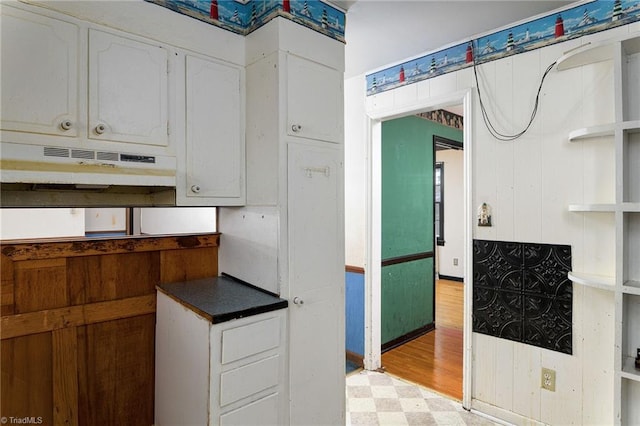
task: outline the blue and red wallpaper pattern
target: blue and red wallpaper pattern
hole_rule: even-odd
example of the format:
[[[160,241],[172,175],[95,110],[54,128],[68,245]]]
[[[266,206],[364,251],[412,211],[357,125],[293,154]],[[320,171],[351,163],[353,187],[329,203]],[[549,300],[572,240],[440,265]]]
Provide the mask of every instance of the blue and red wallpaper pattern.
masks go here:
[[[367,95],[371,95],[461,69],[473,65],[520,53],[626,24],[640,20],[640,0],[593,0],[593,1],[542,17],[441,50],[367,75]]]
[[[242,35],[247,35],[277,16],[281,16],[335,39],[344,42],[345,26],[345,13],[338,9],[320,0],[145,0],[202,21]]]

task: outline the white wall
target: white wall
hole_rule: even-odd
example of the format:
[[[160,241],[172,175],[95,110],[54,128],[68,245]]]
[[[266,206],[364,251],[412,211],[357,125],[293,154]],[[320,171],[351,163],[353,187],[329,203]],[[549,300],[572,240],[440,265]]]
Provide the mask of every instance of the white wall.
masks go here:
[[[438,264],[438,274],[462,278],[464,274],[464,222],[463,165],[463,151],[450,149],[436,151],[436,161],[444,163],[444,238],[445,242],[444,246],[436,246],[437,250],[436,260]],[[458,260],[454,266],[454,258]]]
[[[367,120],[362,99],[366,88],[363,79],[357,77],[345,81],[344,88],[345,94],[345,223],[346,265],[363,267],[365,263],[365,240],[366,216],[364,207],[366,203],[366,147],[363,142],[363,137],[366,133]]]
[[[0,209],[0,239],[4,240],[13,239],[50,238],[84,236],[85,224],[85,213],[83,208],[53,208],[9,209]]]
[[[567,211],[567,204],[597,202],[610,197],[614,186],[612,148],[601,140],[572,144],[567,141],[568,132],[574,129],[613,121],[613,85],[612,64],[604,62],[561,72],[552,71],[544,86],[537,118],[527,135],[513,142],[500,142],[492,138],[482,122],[477,95],[473,99],[472,135],[473,145],[472,208],[485,201],[493,207],[492,228],[473,228],[473,238],[483,239],[566,244],[572,244],[573,269],[612,276],[615,260],[613,219],[611,215],[572,213]],[[551,424],[611,424],[613,417],[614,300],[609,292],[574,285],[573,320],[573,356],[473,333],[472,406],[485,412],[519,423],[531,420]],[[498,128],[508,132],[518,132],[528,121],[540,78],[547,66],[567,51],[589,41],[605,39],[640,29],[640,23],[625,26],[484,64],[479,69],[484,100]],[[401,110],[475,86],[472,69],[468,68],[368,97],[365,96],[363,75],[347,80],[347,114],[345,121],[347,140],[346,170],[359,170],[369,161],[364,155],[369,140],[360,110],[363,104],[368,112],[379,114]],[[554,368],[557,372],[556,393],[540,390],[540,371],[542,367]],[[366,205],[350,203],[346,211],[348,225],[360,223],[366,212]],[[347,233],[347,259],[362,259],[362,254],[352,252],[364,248],[364,239],[354,241],[356,233]],[[348,175],[346,193],[356,193],[367,186],[354,173]],[[356,86],[362,87],[361,93],[353,94]]]
[[[126,208],[85,208],[85,232],[106,232],[127,231],[127,212]]]
[[[168,208],[140,208],[140,225],[142,234],[163,234],[196,233],[215,232],[217,228],[217,223],[216,208],[204,207],[172,207]]]

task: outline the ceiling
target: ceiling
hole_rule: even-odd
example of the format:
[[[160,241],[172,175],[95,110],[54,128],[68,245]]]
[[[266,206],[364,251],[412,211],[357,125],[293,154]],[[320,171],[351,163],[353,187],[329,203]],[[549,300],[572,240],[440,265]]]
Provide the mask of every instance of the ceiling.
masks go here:
[[[346,62],[345,79],[443,47],[452,43],[461,41],[494,29],[548,12],[575,2],[570,1],[532,0],[490,1],[478,0],[457,1],[407,0],[360,0],[356,1],[332,1],[347,11],[345,58]]]

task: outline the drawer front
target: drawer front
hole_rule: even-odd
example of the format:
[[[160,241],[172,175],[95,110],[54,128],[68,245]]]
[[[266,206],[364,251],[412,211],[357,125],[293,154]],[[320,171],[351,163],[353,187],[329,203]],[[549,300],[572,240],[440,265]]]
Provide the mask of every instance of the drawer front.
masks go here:
[[[271,357],[261,360],[221,374],[220,393],[220,405],[224,406],[255,394],[259,392],[278,385],[280,356],[276,355]]]
[[[281,424],[278,413],[279,401],[280,395],[275,393],[231,412],[225,414],[220,417],[220,426],[242,426],[275,425]]]
[[[221,361],[223,365],[271,349],[278,347],[280,343],[280,318],[276,317],[247,325],[222,331],[222,357]]]

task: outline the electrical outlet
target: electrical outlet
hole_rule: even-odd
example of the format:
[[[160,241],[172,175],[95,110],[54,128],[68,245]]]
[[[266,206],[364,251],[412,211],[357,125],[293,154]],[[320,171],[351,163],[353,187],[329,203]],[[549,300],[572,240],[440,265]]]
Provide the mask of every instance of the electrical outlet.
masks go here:
[[[453,265],[456,266],[458,265],[458,258],[453,258]]]
[[[549,391],[555,392],[556,380],[556,374],[555,370],[548,369],[546,368],[542,368],[541,375],[541,388],[545,389]]]

